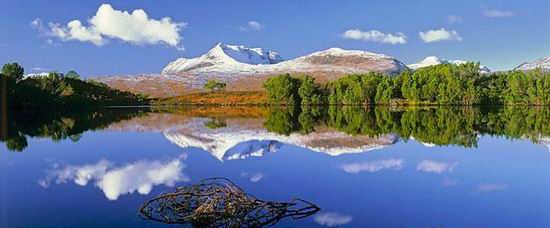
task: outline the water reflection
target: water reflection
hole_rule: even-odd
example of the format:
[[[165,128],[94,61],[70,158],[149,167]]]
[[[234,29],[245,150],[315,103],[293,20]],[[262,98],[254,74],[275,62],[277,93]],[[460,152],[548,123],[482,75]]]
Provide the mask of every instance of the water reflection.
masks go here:
[[[324,153],[335,156],[346,153],[360,153],[376,149],[395,143],[398,139],[392,134],[388,134],[374,137],[361,135],[351,136],[343,132],[327,128],[318,128],[318,130],[307,134],[291,133],[287,135],[271,132],[262,125],[264,121],[262,119],[256,120],[243,119],[227,120],[226,127],[214,129],[207,128],[204,124],[211,120],[207,118],[194,118],[181,125],[179,130],[174,129],[164,132],[165,138],[183,148],[192,147],[200,148],[207,151],[220,160],[225,160],[242,159],[254,156],[263,156],[263,155],[276,152],[283,144],[290,144],[310,149],[313,151]]]
[[[183,111],[170,117],[160,114],[152,114],[145,119],[152,118],[157,125],[162,120],[172,124],[168,127],[158,128],[169,141],[183,148],[193,147],[202,149],[210,153],[219,160],[231,160],[262,156],[277,152],[282,145],[290,144],[333,156],[344,154],[361,153],[392,145],[401,140],[416,140],[428,147],[451,145],[476,148],[480,135],[503,136],[510,139],[526,139],[548,146],[550,131],[550,109],[540,107],[534,108],[512,107],[489,108],[469,107],[421,107],[399,108],[318,107],[297,109],[285,108],[273,108],[250,117],[194,115]],[[136,127],[133,121],[125,121],[117,127],[123,129],[150,128],[142,118]],[[163,115],[162,119],[154,115]]]
[[[288,200],[295,196],[314,202],[324,210],[309,218],[290,222],[282,221],[277,225],[302,227],[323,226],[391,227],[439,225],[443,226],[518,227],[548,227],[548,180],[549,110],[544,108],[509,107],[492,109],[477,107],[463,108],[455,107],[429,108],[425,107],[389,108],[330,107],[314,109],[256,108],[221,108],[209,107],[172,110],[126,110],[103,113],[99,111],[77,115],[63,114],[53,118],[26,116],[33,121],[26,124],[22,117],[10,126],[9,132],[20,132],[29,146],[21,153],[0,152],[0,166],[3,174],[0,195],[3,208],[0,226],[41,226],[36,221],[53,226],[60,224],[75,226],[85,223],[97,226],[147,226],[152,224],[138,219],[135,211],[144,200],[197,180],[215,176],[228,177],[255,195],[274,200]],[[448,217],[434,216],[442,211],[447,212]],[[46,209],[60,213],[42,214]],[[503,220],[488,220],[487,217],[499,217]],[[95,218],[106,218],[98,223]]]
[[[23,151],[28,144],[27,137],[45,137],[57,141],[68,139],[78,141],[84,131],[109,127],[114,130],[135,131],[161,131],[169,141],[183,148],[192,147],[200,148],[210,153],[219,160],[231,160],[262,156],[276,152],[282,145],[290,144],[335,156],[343,154],[358,153],[379,149],[394,144],[400,140],[416,140],[428,147],[448,145],[456,145],[466,147],[476,147],[480,135],[503,136],[512,139],[527,139],[550,147],[550,109],[542,107],[527,108],[523,107],[504,107],[494,108],[472,107],[425,107],[390,108],[333,107],[291,108],[192,108],[149,112],[145,110],[127,109],[113,109],[83,112],[67,112],[43,114],[11,114],[11,120],[6,129],[8,133],[2,140],[11,151]]]
[[[353,217],[349,215],[344,215],[337,213],[331,212],[327,212],[329,213],[320,213],[314,217],[314,219],[317,224],[330,227],[337,226],[345,225],[349,223],[353,220]]]
[[[0,140],[4,142],[5,146],[12,151],[23,151],[28,145],[27,138],[33,137],[40,138],[48,138],[54,141],[60,141],[68,139],[75,142],[79,140],[82,133],[91,130],[102,129],[108,127],[111,123],[129,119],[145,114],[145,110],[141,109],[102,109],[100,110],[43,110],[35,112],[2,112],[2,119],[7,119],[7,122],[2,123],[2,132]]]
[[[365,171],[373,173],[384,170],[392,170],[397,171],[401,170],[404,166],[404,159],[388,159],[386,160],[380,160],[367,162],[349,163],[342,165],[341,169],[348,173],[357,173]]]
[[[430,173],[434,173],[439,174],[446,172],[452,172],[454,169],[458,164],[458,162],[441,162],[429,160],[422,160],[417,166],[416,170],[419,171]]]
[[[52,180],[57,184],[62,184],[71,181],[80,186],[86,186],[90,181],[94,181],[94,185],[102,190],[106,198],[110,200],[116,200],[122,195],[129,194],[135,192],[145,195],[149,194],[154,186],[161,185],[172,187],[178,182],[190,180],[183,172],[185,166],[183,163],[186,157],[184,154],[175,159],[166,161],[154,160],[141,160],[120,166],[116,166],[114,163],[104,159],[94,164],[76,166],[74,165],[61,166],[54,164],[52,170],[47,171],[47,176],[39,181],[39,184],[45,188],[49,187]]]

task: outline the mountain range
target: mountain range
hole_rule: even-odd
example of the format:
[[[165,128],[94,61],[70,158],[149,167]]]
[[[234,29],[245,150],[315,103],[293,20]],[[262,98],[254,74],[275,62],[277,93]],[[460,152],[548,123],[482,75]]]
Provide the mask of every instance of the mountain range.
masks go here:
[[[275,52],[271,51],[265,51],[260,48],[248,48],[243,46],[229,45],[220,43],[203,55],[192,59],[181,58],[169,64],[162,72],[162,74],[173,75],[200,74],[218,74],[222,76],[234,77],[236,75],[250,75],[284,73],[317,73],[322,72],[327,75],[374,71],[390,74],[396,74],[407,68],[404,64],[392,57],[388,56],[364,51],[346,50],[338,48],[332,48],[314,53],[294,59],[285,61]]]
[[[119,89],[139,93],[144,93],[154,97],[168,97],[202,91],[204,83],[213,79],[227,83],[227,90],[255,91],[262,90],[262,84],[268,77],[282,73],[307,74],[315,77],[317,82],[323,83],[346,75],[355,73],[378,72],[391,75],[395,75],[407,69],[414,69],[441,64],[463,64],[469,61],[459,60],[445,60],[431,55],[418,63],[406,65],[392,56],[357,50],[346,50],[339,48],[332,48],[296,58],[285,60],[276,52],[259,48],[251,48],[241,45],[228,45],[220,42],[203,55],[193,58],[179,58],[167,65],[160,74],[148,74],[101,77],[92,79]],[[517,67],[518,70],[527,70],[541,67],[550,70],[550,58],[544,58],[531,63],[525,63]],[[492,71],[488,68],[480,64],[480,72],[485,74]]]

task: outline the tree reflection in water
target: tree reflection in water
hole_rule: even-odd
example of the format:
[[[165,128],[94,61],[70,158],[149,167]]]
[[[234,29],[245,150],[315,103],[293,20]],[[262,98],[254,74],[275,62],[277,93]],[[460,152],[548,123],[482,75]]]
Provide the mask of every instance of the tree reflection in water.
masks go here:
[[[531,106],[509,106],[487,107],[483,106],[401,107],[322,106],[310,106],[306,107],[273,107],[269,108],[255,107],[222,107],[205,109],[198,107],[186,107],[177,110],[121,109],[111,109],[80,111],[53,111],[36,113],[2,113],[2,122],[0,139],[10,151],[22,151],[28,146],[27,137],[49,138],[55,141],[69,139],[77,142],[82,134],[88,130],[103,129],[114,123],[146,115],[150,112],[165,113],[185,119],[189,117],[209,117],[213,119],[204,126],[211,131],[228,126],[225,121],[233,118],[244,119],[263,119],[263,126],[267,131],[287,136],[295,133],[305,135],[327,128],[346,133],[352,136],[359,135],[377,137],[388,134],[394,134],[404,140],[414,139],[423,143],[435,145],[456,145],[466,147],[476,147],[480,135],[501,136],[511,139],[528,139],[537,143],[550,137],[550,108]],[[172,124],[155,122],[150,125]]]
[[[86,110],[43,110],[31,112],[2,112],[2,119],[7,119],[6,124],[2,124],[2,129],[5,134],[1,134],[0,141],[3,141],[8,149],[12,151],[22,151],[28,146],[27,137],[51,138],[54,141],[59,141],[69,139],[76,142],[80,139],[82,133],[91,130],[102,129],[107,127],[113,123],[129,119],[146,114],[147,110],[134,108],[130,109],[120,108],[122,109],[108,108],[109,109]]]
[[[263,201],[245,192],[227,179],[223,178],[210,178],[193,185],[177,188],[175,192],[165,193],[151,200],[144,203],[139,210],[139,214],[142,218],[168,224],[190,224],[196,227],[259,227],[273,225],[285,218],[301,219],[313,215],[321,209],[315,205],[300,199],[294,199],[288,202],[283,202]]]
[[[269,131],[285,135],[293,133],[307,134],[314,131],[317,126],[324,126],[353,135],[365,135],[374,137],[391,133],[396,134],[404,140],[415,139],[421,142],[437,145],[455,145],[467,147],[477,147],[478,136],[482,135],[503,136],[514,139],[525,138],[537,142],[542,138],[550,136],[550,108],[546,107],[486,107],[464,106],[429,107],[406,107],[398,108],[392,107],[328,106],[330,107],[272,108],[266,119],[264,126]]]

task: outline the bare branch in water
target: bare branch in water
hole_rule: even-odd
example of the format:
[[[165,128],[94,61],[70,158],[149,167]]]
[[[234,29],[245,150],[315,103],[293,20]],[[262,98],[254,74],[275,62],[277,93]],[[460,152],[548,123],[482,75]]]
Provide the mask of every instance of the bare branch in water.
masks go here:
[[[301,219],[312,215],[318,212],[320,208],[313,204],[300,199],[293,199],[288,202],[283,202],[263,201],[245,192],[229,180],[225,178],[216,177],[203,180],[194,185],[182,187],[178,187],[175,192],[165,193],[161,194],[157,197],[144,203],[139,210],[139,215],[144,219],[156,221],[168,224],[190,224],[194,226],[205,227],[257,227],[273,225],[282,219],[289,217],[295,219]]]

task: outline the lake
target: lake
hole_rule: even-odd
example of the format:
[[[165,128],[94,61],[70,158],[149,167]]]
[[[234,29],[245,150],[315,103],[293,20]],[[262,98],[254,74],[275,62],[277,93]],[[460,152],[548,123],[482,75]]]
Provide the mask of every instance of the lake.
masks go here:
[[[89,111],[68,111],[29,113],[3,113],[0,135],[4,145],[0,145],[0,227],[95,227],[99,226],[128,227],[166,226],[161,223],[142,219],[138,215],[138,209],[142,203],[162,193],[212,177],[226,177],[247,192],[262,200],[285,201],[297,198],[309,201],[321,208],[315,215],[300,219],[284,218],[275,226],[292,227],[332,227],[337,226],[360,227],[550,227],[550,109],[539,107],[413,107],[407,108],[313,107],[309,108],[215,107],[190,107],[178,109],[146,109],[118,108]]]

